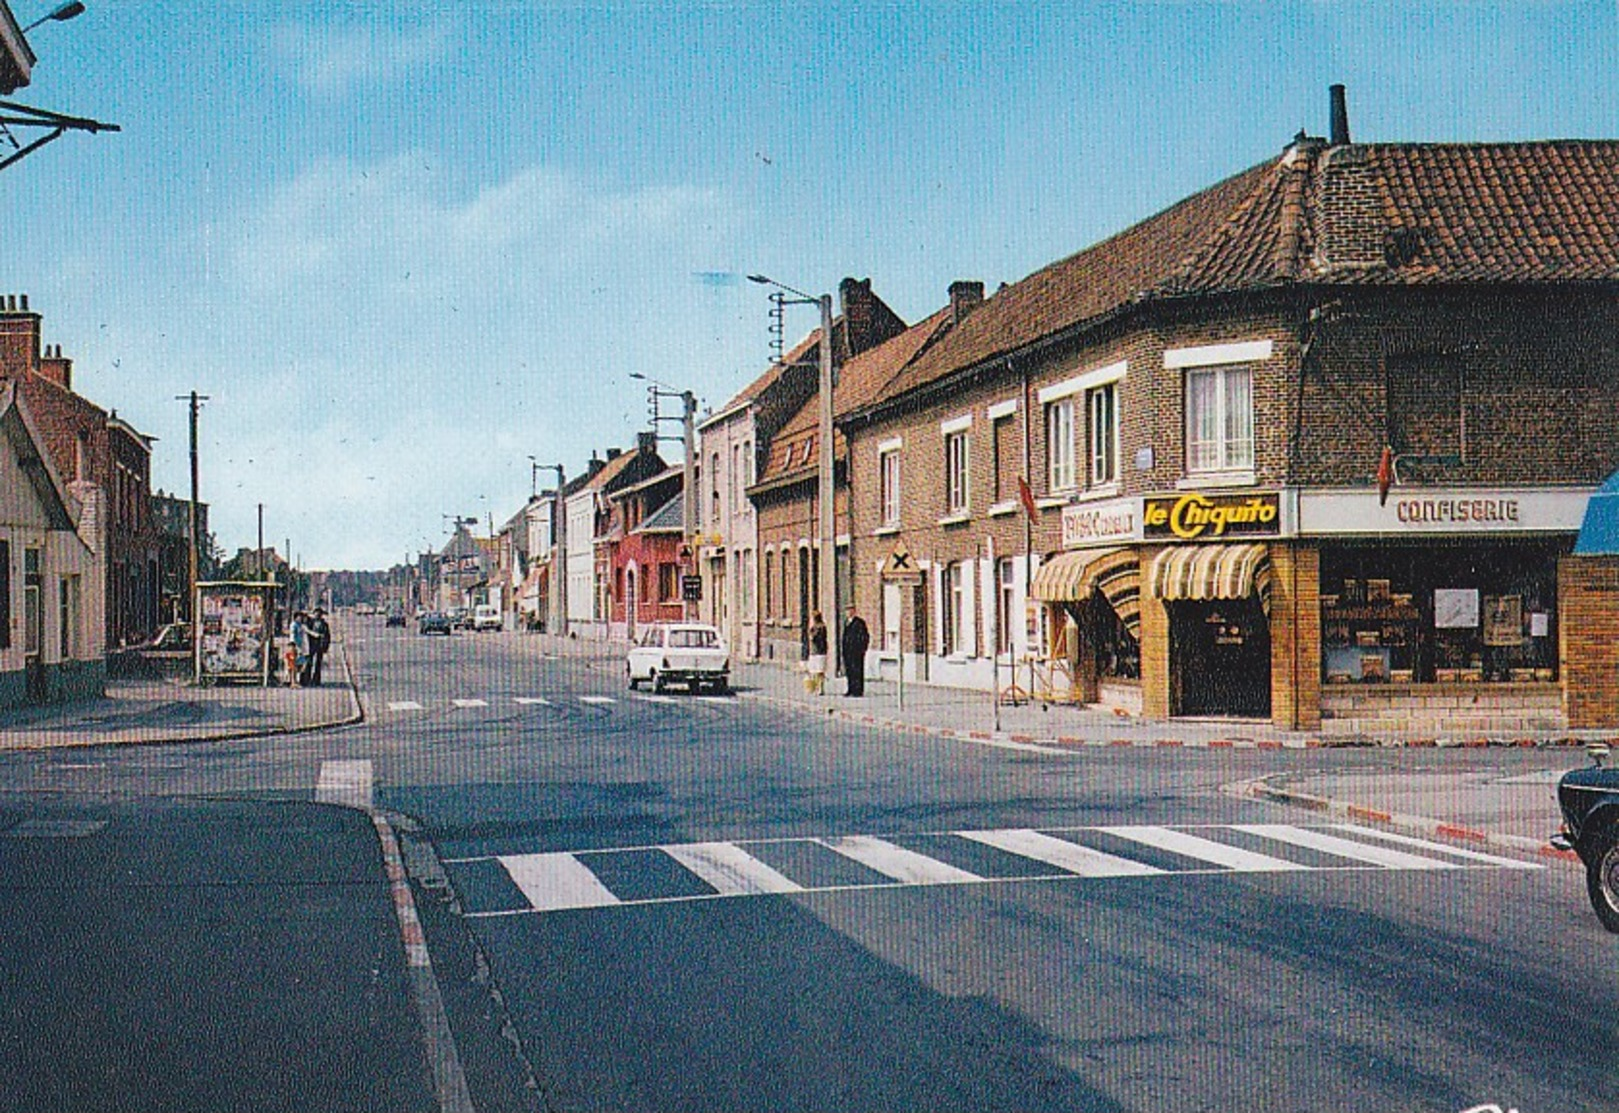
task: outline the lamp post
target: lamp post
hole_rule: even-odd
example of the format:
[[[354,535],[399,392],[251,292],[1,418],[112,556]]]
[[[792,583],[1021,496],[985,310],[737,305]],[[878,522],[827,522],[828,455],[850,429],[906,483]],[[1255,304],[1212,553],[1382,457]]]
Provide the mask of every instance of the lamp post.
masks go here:
[[[748,281],[773,287],[790,297],[781,297],[783,304],[819,305],[821,319],[821,337],[819,345],[819,388],[818,533],[821,552],[817,592],[823,616],[830,613],[826,676],[829,681],[836,675],[840,653],[840,638],[836,636],[841,627],[836,590],[836,541],[834,523],[834,481],[833,404],[834,372],[832,360],[832,294],[811,296],[762,274],[751,274]]]
[[[69,0],[36,19],[21,29],[24,34],[48,21],[63,22],[75,18],[86,10],[85,4],[77,0]]]
[[[682,404],[682,437],[684,457],[683,470],[683,563],[682,576],[691,573],[691,564],[695,562],[694,542],[696,531],[696,517],[697,493],[695,489],[695,427],[696,397],[691,390],[677,390],[639,372],[630,372],[629,377],[647,382],[654,401],[660,397],[678,398]],[[692,604],[688,599],[682,582],[682,611],[684,620],[692,620]],[[661,421],[654,409],[653,423]]]
[[[551,628],[558,636],[566,636],[568,620],[566,604],[566,551],[565,547],[566,517],[563,495],[565,482],[563,465],[557,464],[540,464],[532,454],[529,458],[535,473],[539,470],[555,470],[557,479],[556,490],[552,500],[552,538],[556,553],[552,573],[556,620]]]

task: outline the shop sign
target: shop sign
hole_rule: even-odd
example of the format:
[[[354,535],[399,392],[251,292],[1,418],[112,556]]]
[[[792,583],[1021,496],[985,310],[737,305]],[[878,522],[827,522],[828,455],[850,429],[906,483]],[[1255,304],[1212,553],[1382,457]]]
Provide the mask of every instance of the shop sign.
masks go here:
[[[1141,504],[1139,500],[1128,499],[1096,503],[1067,505],[1063,507],[1061,519],[1061,544],[1063,549],[1083,548],[1092,545],[1141,540]]]
[[[1176,497],[1146,498],[1143,507],[1144,535],[1148,538],[1182,540],[1213,540],[1234,537],[1279,536],[1281,532],[1280,496],[1276,493],[1229,495],[1213,495],[1192,492]]]
[[[1375,492],[1301,492],[1298,501],[1298,533],[1316,535],[1366,533],[1401,534],[1470,534],[1578,531],[1591,491],[1573,491],[1428,488],[1403,492],[1395,487],[1384,505]]]

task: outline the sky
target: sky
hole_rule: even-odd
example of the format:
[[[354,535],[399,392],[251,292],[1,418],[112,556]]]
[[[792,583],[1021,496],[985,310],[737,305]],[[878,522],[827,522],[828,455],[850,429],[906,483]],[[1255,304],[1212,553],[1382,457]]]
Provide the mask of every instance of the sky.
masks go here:
[[[577,476],[589,458],[647,428],[646,374],[716,410],[765,368],[770,356],[766,291],[742,276],[760,272],[815,295],[857,276],[909,322],[944,306],[951,281],[1014,282],[1234,173],[1279,155],[1296,132],[1327,133],[1329,84],[1345,84],[1355,141],[1489,141],[1619,136],[1619,3],[1515,3],[893,3],[287,2],[90,0],[84,15],[30,31],[35,79],[14,101],[120,125],[119,133],[69,134],[0,172],[0,293],[27,294],[50,343],[74,361],[75,388],[153,437],[153,487],[188,494],[187,392],[207,395],[199,421],[201,496],[222,549],[255,545],[260,503],[266,540],[307,568],[384,568],[445,543],[456,515],[498,526],[520,509],[537,479],[529,457]],[[789,343],[819,323],[810,307],[789,309]],[[51,8],[51,0],[9,0],[24,25]],[[665,459],[679,460],[678,424],[663,424]]]

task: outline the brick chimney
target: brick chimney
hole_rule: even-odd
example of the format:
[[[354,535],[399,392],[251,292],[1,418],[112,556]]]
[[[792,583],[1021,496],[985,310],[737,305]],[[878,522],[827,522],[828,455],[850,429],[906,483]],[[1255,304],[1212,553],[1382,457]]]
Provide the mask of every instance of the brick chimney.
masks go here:
[[[841,362],[845,361],[883,343],[904,331],[906,325],[884,302],[873,293],[870,279],[859,280],[847,277],[840,282],[839,293],[843,325],[840,349],[835,349]]]
[[[72,360],[62,356],[61,345],[45,346],[39,362],[39,372],[42,376],[68,391],[72,390]]]
[[[605,458],[606,462],[611,462],[622,454],[622,449],[615,447],[610,447],[605,450]]]
[[[953,324],[958,324],[984,301],[985,293],[984,283],[980,281],[959,280],[951,283],[948,288]]]
[[[656,453],[657,449],[657,434],[652,431],[637,432],[637,442],[636,449],[638,454],[646,456]]]
[[[40,371],[40,356],[41,316],[29,310],[27,295],[0,295],[0,380],[15,380]]]

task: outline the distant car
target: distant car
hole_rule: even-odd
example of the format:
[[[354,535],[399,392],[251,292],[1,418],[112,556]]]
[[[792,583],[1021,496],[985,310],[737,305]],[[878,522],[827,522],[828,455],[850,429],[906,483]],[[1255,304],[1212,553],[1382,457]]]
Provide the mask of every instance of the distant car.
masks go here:
[[[1564,828],[1550,840],[1557,848],[1576,851],[1586,868],[1588,896],[1599,920],[1609,932],[1619,933],[1619,769],[1602,765],[1609,752],[1608,745],[1593,742],[1587,749],[1593,759],[1592,765],[1565,773],[1557,787],[1558,805],[1564,821]]]
[[[729,658],[727,648],[718,630],[710,625],[679,623],[647,626],[639,635],[627,654],[626,669],[629,688],[634,689],[643,681],[650,681],[654,691],[661,692],[668,684],[682,684],[695,692],[706,686],[717,692],[726,692],[729,686]]]
[[[452,634],[452,623],[448,615],[440,612],[423,612],[418,619],[418,632],[423,635],[436,633],[448,636]]]
[[[499,631],[503,629],[503,619],[499,608],[490,604],[480,604],[474,609],[472,621],[472,628],[476,631],[490,630]]]
[[[385,623],[386,627],[403,627],[407,624],[403,607],[398,604],[390,604],[387,610]]]
[[[470,610],[464,607],[450,607],[445,613],[454,628],[463,629],[471,629],[472,615]]]

